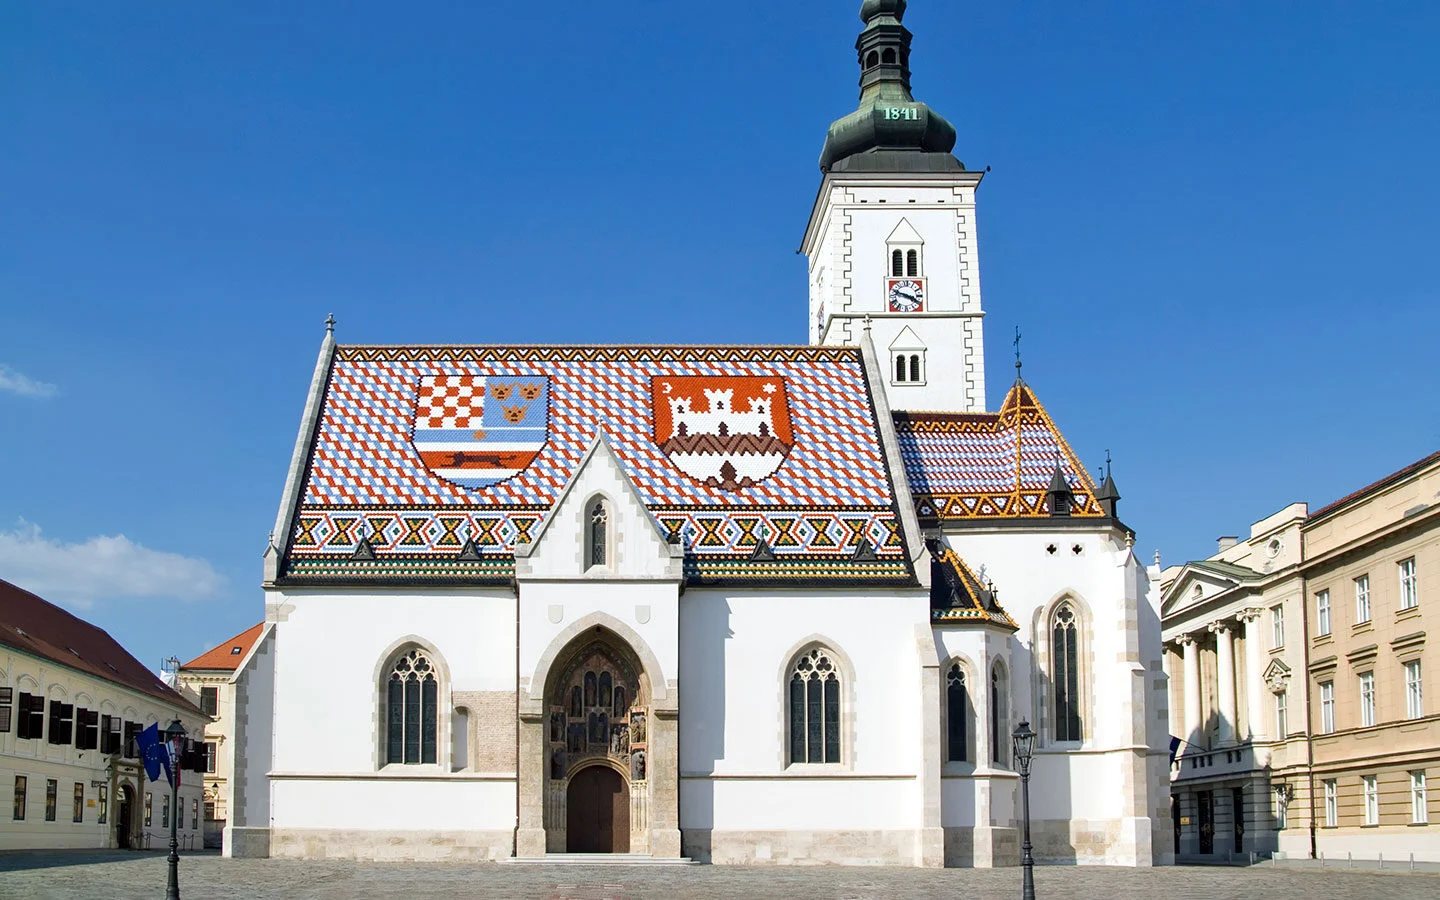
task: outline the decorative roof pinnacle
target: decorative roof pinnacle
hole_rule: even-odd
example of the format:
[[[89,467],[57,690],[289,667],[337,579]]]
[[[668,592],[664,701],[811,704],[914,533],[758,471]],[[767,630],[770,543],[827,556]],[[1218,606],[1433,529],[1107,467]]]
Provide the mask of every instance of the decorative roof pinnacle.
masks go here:
[[[325,321],[327,335],[333,335],[336,322],[336,320],[332,313],[329,313]]]

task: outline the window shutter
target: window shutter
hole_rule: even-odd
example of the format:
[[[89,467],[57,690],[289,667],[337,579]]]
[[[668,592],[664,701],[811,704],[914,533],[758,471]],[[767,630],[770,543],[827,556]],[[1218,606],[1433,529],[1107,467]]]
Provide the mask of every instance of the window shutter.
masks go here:
[[[60,736],[61,730],[60,726],[63,706],[59,701],[51,700],[49,706],[48,743],[57,744],[63,743]]]
[[[13,694],[13,688],[7,687],[0,687],[0,733],[8,733],[11,729]]]
[[[29,712],[31,695],[22,691],[18,696],[18,707],[19,719],[16,729],[17,739],[31,739],[30,726],[30,717]]]
[[[85,732],[84,723],[88,713],[87,709],[81,707],[76,710],[75,725],[73,739],[74,746],[78,749],[88,749],[84,746],[85,740]]]

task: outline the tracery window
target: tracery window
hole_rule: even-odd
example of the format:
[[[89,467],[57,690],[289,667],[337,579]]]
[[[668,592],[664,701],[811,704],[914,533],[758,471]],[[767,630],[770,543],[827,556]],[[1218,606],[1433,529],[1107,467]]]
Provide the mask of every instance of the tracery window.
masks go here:
[[[609,517],[605,502],[602,498],[596,498],[590,506],[587,515],[587,566],[604,566],[608,564],[608,533]]]
[[[1058,607],[1052,618],[1051,670],[1050,675],[1054,693],[1054,733],[1056,741],[1079,741],[1083,740],[1081,708],[1079,645],[1079,623],[1073,606],[1067,602]]]
[[[790,763],[840,763],[840,728],[841,724],[840,677],[827,649],[816,647],[801,655],[792,667],[789,682],[788,716],[790,735]]]
[[[957,662],[951,665],[947,675],[947,760],[953,762],[962,762],[968,760],[968,718],[970,714],[970,705],[964,672]]]
[[[425,651],[414,648],[401,654],[389,671],[386,687],[387,764],[435,764],[437,760],[438,682],[435,666]]]

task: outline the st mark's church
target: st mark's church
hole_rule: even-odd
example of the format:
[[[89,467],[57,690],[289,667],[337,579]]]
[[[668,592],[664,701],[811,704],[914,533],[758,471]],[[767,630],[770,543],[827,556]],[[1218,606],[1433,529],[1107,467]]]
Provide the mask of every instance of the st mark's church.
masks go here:
[[[982,176],[956,159],[954,126],[911,94],[906,0],[863,0],[859,107],[831,125],[820,158],[823,180],[807,226],[809,344],[788,346],[349,346],[324,337],[264,567],[264,631],[235,676],[237,729],[224,850],[233,856],[523,859],[578,852],[730,864],[1012,865],[1018,861],[1020,810],[1009,734],[1023,717],[1038,731],[1031,801],[1038,860],[1146,866],[1171,860],[1165,691],[1158,614],[1109,473],[1096,485],[1030,384],[1017,376],[1001,396],[986,397],[976,199]]]

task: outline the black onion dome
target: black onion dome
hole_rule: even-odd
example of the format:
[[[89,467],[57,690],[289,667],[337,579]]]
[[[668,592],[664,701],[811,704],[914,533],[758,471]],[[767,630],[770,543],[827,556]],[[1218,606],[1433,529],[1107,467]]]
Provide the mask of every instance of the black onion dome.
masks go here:
[[[855,44],[861,69],[859,106],[855,111],[831,124],[819,163],[822,170],[903,166],[930,170],[963,169],[963,165],[949,156],[957,140],[954,126],[924,103],[916,102],[911,93],[909,60],[913,34],[901,23],[907,7],[907,0],[864,0],[860,16],[866,24]],[[879,159],[847,161],[865,154],[878,154]],[[918,154],[944,154],[949,159],[924,158]]]

